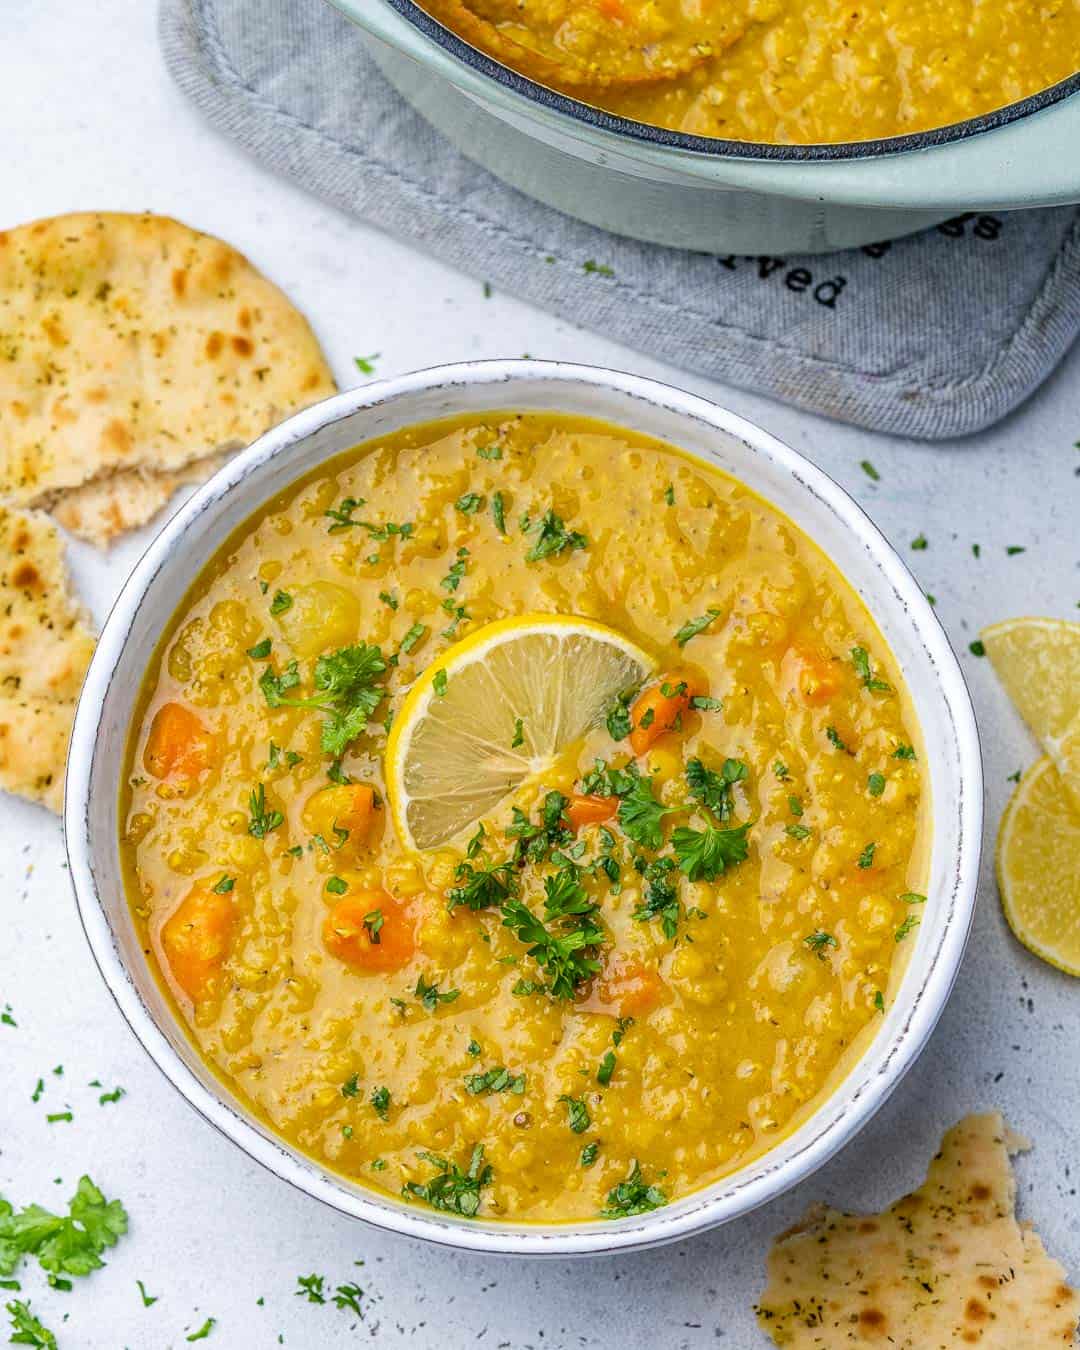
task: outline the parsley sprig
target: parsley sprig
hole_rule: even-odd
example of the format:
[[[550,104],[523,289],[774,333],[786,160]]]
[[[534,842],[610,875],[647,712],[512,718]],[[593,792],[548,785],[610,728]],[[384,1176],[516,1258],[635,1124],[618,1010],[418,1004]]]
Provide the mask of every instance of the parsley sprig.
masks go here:
[[[550,508],[537,523],[528,527],[530,531],[535,531],[536,539],[526,554],[526,562],[535,562],[570,551],[588,548],[588,538],[578,531],[567,530],[564,521]]]
[[[407,1182],[403,1188],[403,1195],[423,1200],[436,1210],[453,1213],[466,1217],[474,1217],[480,1209],[483,1189],[492,1183],[493,1171],[490,1165],[484,1162],[484,1146],[478,1143],[473,1148],[467,1169],[463,1170],[457,1164],[441,1156],[422,1151],[419,1156],[437,1169],[435,1175],[425,1182]]]
[[[645,1181],[639,1163],[635,1160],[628,1176],[609,1191],[605,1208],[600,1213],[603,1218],[623,1218],[651,1211],[667,1203],[667,1198],[662,1189]]]
[[[315,695],[309,698],[289,697],[287,692],[301,683],[296,663],[292,661],[280,675],[268,667],[259,682],[269,708],[292,707],[318,710],[324,714],[321,738],[322,751],[336,759],[343,755],[351,742],[366,729],[369,720],[386,694],[385,688],[375,682],[388,668],[379,646],[361,643],[318,657],[314,677]]]

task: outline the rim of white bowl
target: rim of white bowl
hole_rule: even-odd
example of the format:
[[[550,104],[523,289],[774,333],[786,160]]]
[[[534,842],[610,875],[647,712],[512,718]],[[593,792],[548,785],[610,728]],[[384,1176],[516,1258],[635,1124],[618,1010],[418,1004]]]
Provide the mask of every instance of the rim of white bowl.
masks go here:
[[[630,373],[563,362],[484,360],[437,366],[360,386],[303,410],[262,435],[196,491],[155,536],[125,582],[106,620],[80,696],[68,755],[64,817],[67,854],[80,919],[101,974],[125,1021],[161,1072],[204,1119],[274,1175],[338,1211],[386,1231],[464,1250],[493,1254],[560,1257],[641,1249],[676,1241],[740,1217],[792,1188],[834,1156],[875,1114],[922,1051],[947,1001],[960,966],[974,912],[981,846],[983,802],[981,753],[970,695],[949,640],[913,574],[859,505],[822,470],[760,427],[700,396]],[[174,564],[189,528],[265,464],[322,429],[351,415],[428,391],[478,384],[493,389],[492,408],[511,408],[513,401],[494,397],[501,386],[519,383],[563,382],[571,405],[575,385],[607,390],[733,436],[792,475],[868,549],[931,660],[955,737],[961,779],[955,805],[958,848],[950,870],[949,912],[923,978],[878,1070],[838,1109],[836,1103],[864,1067],[873,1047],[869,1045],[831,1096],[789,1137],[728,1176],[667,1206],[627,1220],[550,1225],[454,1220],[392,1200],[323,1168],[256,1124],[226,1093],[210,1091],[160,1030],[125,964],[99,896],[94,867],[95,836],[90,796],[99,718],[135,617],[157,573]],[[769,1159],[802,1136],[800,1146],[778,1163]]]

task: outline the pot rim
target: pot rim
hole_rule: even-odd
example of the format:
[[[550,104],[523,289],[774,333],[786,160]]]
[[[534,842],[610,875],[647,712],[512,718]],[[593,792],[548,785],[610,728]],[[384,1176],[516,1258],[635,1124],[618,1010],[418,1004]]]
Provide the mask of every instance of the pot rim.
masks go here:
[[[825,473],[772,435],[706,399],[637,375],[559,362],[502,359],[441,366],[363,385],[308,408],[268,431],[197,490],[156,535],[131,573],[106,620],[77,708],[68,757],[64,820],[67,852],[79,915],[97,965],[122,1015],[158,1068],[203,1118],[270,1172],[332,1208],[384,1230],[463,1250],[500,1254],[561,1257],[645,1248],[681,1239],[742,1216],[806,1178],[845,1145],[883,1104],[924,1047],[947,1001],[960,966],[974,912],[982,833],[982,766],[974,713],[959,663],[933,610],[905,564],[854,500]],[[575,389],[595,388],[736,438],[765,463],[792,477],[848,530],[872,558],[892,594],[889,606],[905,612],[938,677],[932,695],[942,700],[955,738],[955,799],[937,808],[955,813],[958,852],[949,865],[948,913],[932,947],[916,951],[889,1016],[899,1015],[874,1071],[876,1037],[816,1111],[776,1147],[725,1178],[649,1214],[607,1223],[523,1225],[448,1219],[400,1204],[349,1182],[292,1149],[256,1121],[215,1077],[216,1091],[199,1077],[159,1026],[128,969],[99,894],[94,861],[103,847],[115,856],[117,839],[99,840],[93,778],[102,715],[137,615],[160,572],[179,568],[193,582],[207,556],[191,544],[202,527],[209,531],[253,476],[281,455],[297,454],[310,437],[350,416],[431,392],[472,385],[491,390],[490,409],[513,408],[515,389],[546,382],[566,386],[566,405],[572,409]],[[246,517],[274,493],[253,493]],[[112,782],[97,787],[97,803],[117,786]],[[925,966],[918,985],[912,981],[917,960]],[[159,635],[172,612],[155,621]],[[781,1162],[775,1156],[800,1141]]]
[[[550,88],[505,65],[469,43],[423,9],[417,0],[382,0],[407,23],[458,62],[540,108],[564,116],[586,128],[650,146],[716,159],[754,160],[796,164],[874,159],[955,144],[1016,122],[1051,107],[1080,91],[1080,71],[1023,99],[969,119],[920,132],[867,140],[791,145],[707,137],[674,131],[620,116]]]

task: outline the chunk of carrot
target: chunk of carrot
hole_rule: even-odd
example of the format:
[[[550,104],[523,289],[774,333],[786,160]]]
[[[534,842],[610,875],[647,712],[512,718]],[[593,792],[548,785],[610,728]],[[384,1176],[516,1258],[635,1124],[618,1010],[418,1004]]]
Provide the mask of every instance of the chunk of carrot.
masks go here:
[[[613,796],[604,796],[593,794],[572,794],[564,813],[570,827],[575,833],[585,826],[602,823],[614,817],[618,808],[618,798]]]
[[[323,923],[323,942],[330,953],[356,970],[373,973],[398,971],[409,963],[416,949],[416,915],[414,906],[380,889],[369,889],[346,895],[335,904]]]
[[[631,709],[631,722],[630,743],[634,754],[639,756],[647,751],[662,734],[677,727],[690,706],[691,699],[700,693],[699,683],[694,676],[682,671],[672,671],[663,675],[639,695]]]
[[[161,942],[168,969],[174,981],[193,1002],[199,1002],[207,996],[219,975],[231,948],[236,918],[232,893],[219,894],[206,883],[200,882],[187,894],[162,927]]]
[[[663,995],[664,983],[656,970],[636,960],[625,960],[612,964],[602,975],[599,982],[599,998],[603,1005],[616,1010],[621,1017],[645,1015],[659,1004]]]
[[[154,716],[144,750],[143,761],[147,772],[157,779],[173,782],[193,782],[213,763],[216,755],[215,738],[195,713],[181,703],[171,702],[163,705]]]
[[[829,702],[841,688],[841,664],[818,647],[803,643],[796,643],[786,651],[781,663],[781,676],[785,688],[795,692],[804,703],[811,706],[821,706]]]

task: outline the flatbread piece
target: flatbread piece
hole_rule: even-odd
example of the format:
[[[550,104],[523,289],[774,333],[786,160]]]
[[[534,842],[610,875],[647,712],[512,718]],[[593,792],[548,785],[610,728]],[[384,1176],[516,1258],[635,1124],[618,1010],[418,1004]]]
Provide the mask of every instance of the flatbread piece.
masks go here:
[[[43,803],[55,811],[61,810],[65,759],[75,705],[96,642],[86,617],[69,589],[63,540],[49,517],[0,506],[0,787]]]
[[[769,1281],[758,1306],[759,1323],[777,1345],[797,1350],[848,1350],[851,1346],[895,1350],[1037,1350],[1074,1345],[1080,1301],[1030,1225],[1016,1222],[1016,1184],[1008,1156],[1027,1147],[995,1113],[967,1116],[946,1134],[922,1187],[878,1215],[851,1215],[820,1205],[774,1244],[767,1261]]]
[[[103,212],[55,216],[0,233],[0,497],[23,506],[58,507],[66,493],[126,472],[138,474],[139,512],[131,501],[120,513],[126,521],[141,523],[164,500],[170,474],[217,453],[242,447],[287,415],[334,392],[336,386],[310,326],[284,295],[230,245],[167,217]],[[89,520],[89,534],[102,535],[104,517],[99,499],[68,512],[71,521]],[[129,477],[111,489],[114,501],[134,495]]]

